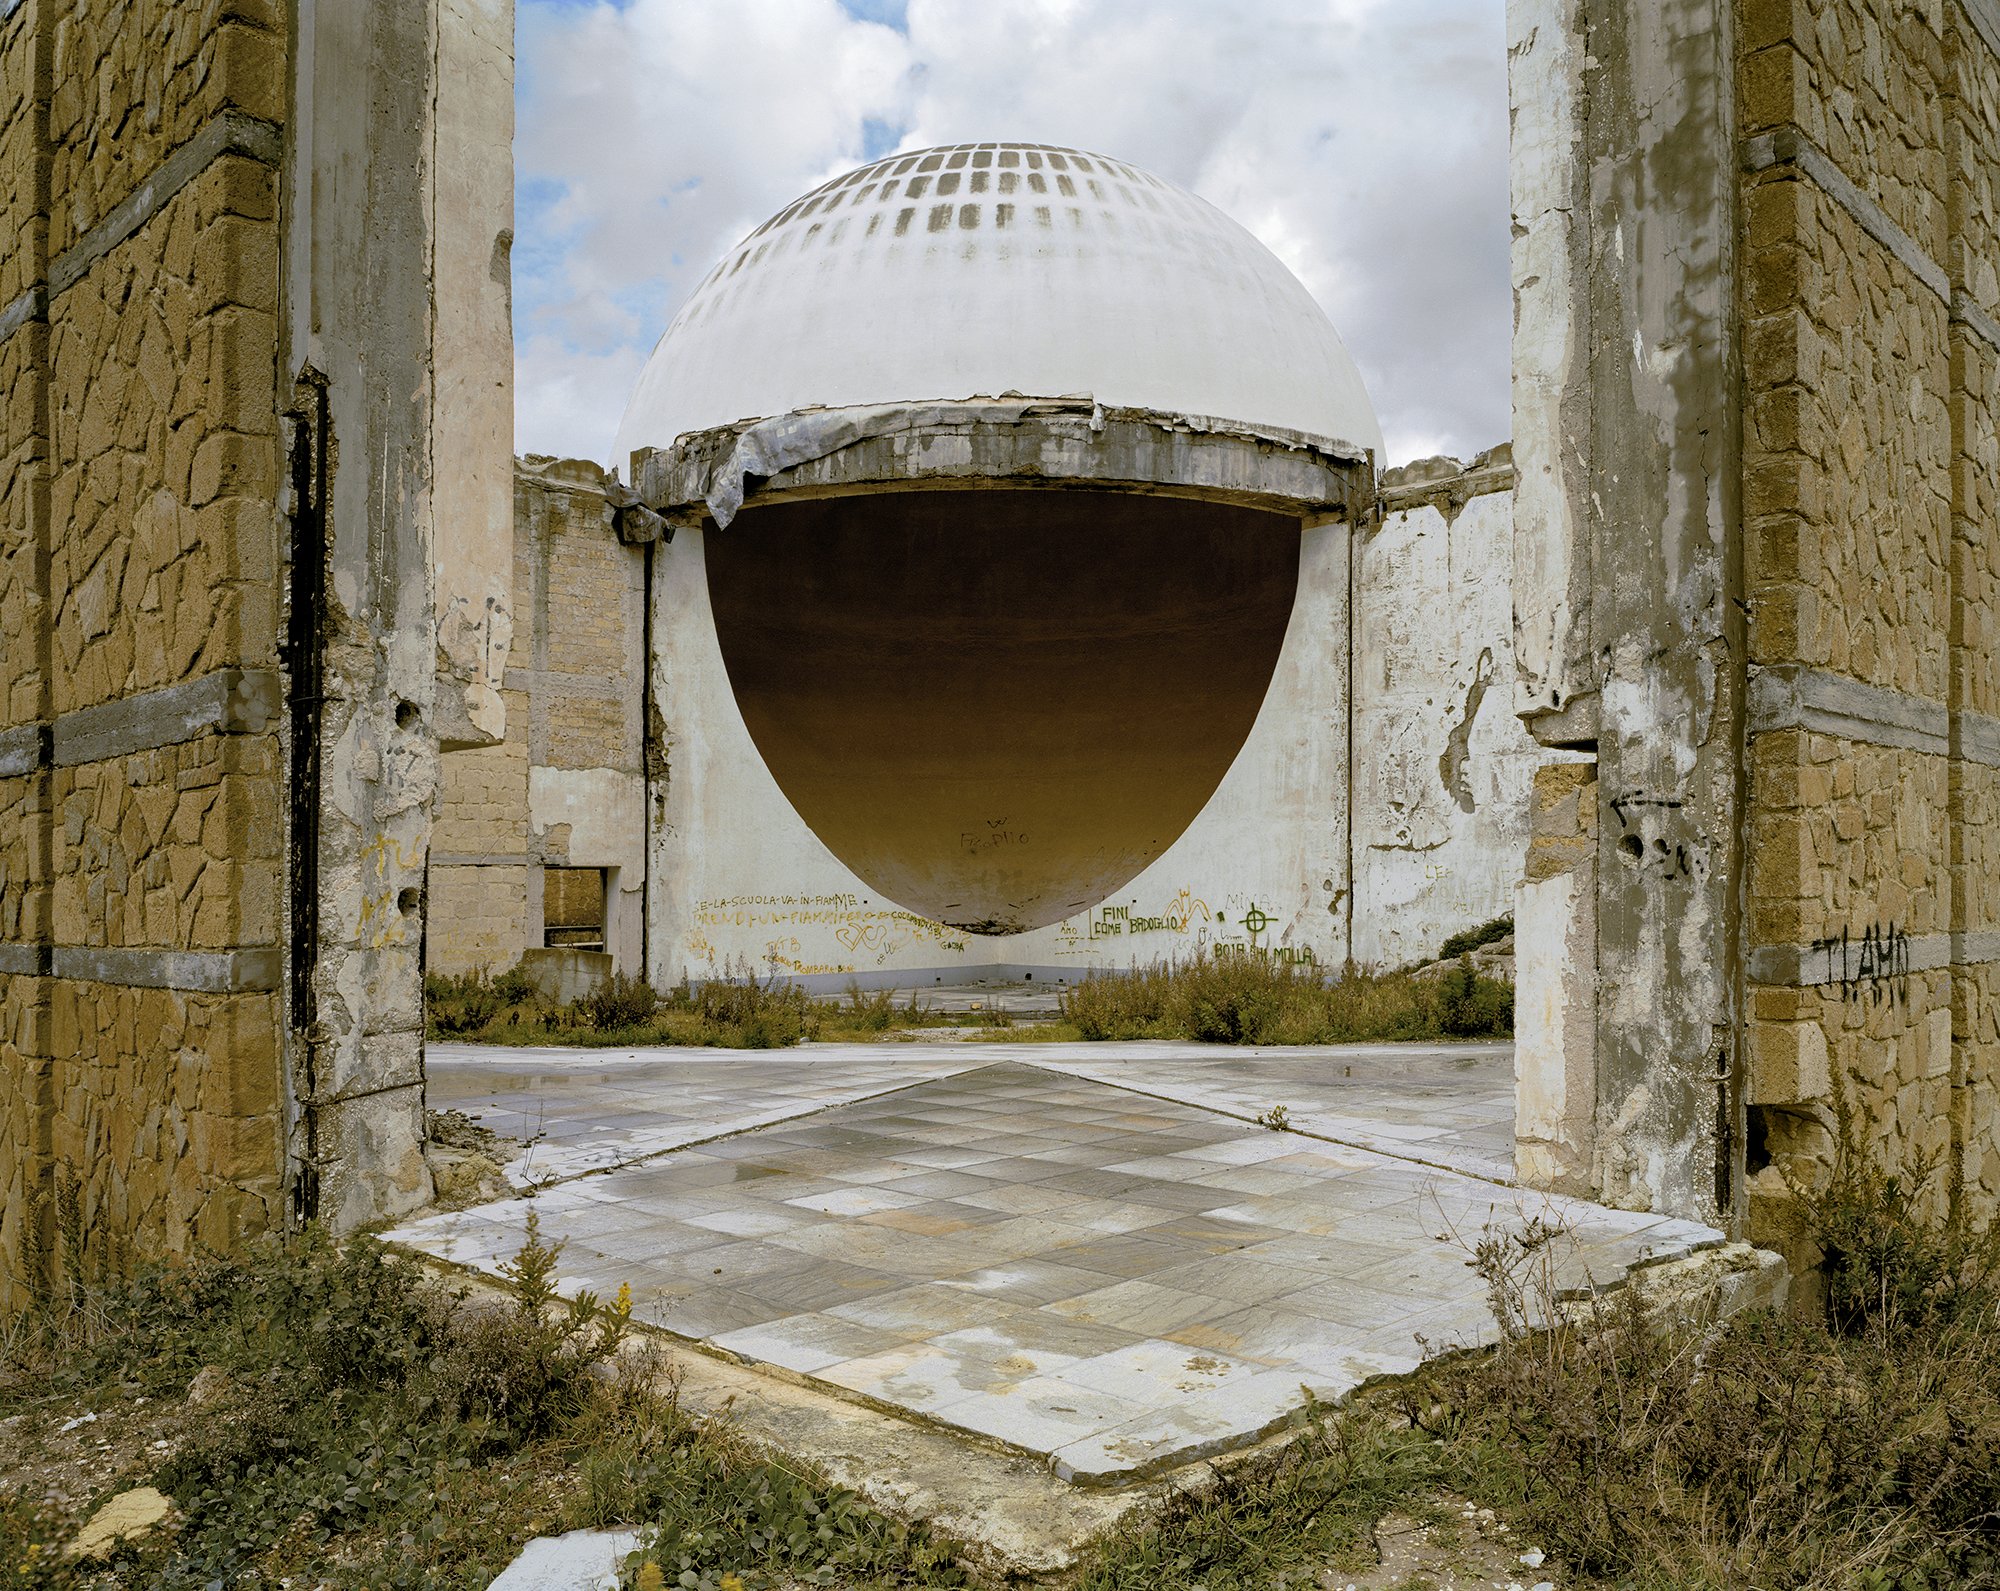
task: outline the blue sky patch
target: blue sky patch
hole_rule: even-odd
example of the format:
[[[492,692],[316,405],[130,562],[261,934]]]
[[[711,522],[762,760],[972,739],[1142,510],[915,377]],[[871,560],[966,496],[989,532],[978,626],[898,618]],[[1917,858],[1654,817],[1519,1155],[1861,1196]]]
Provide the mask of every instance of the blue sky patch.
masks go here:
[[[841,9],[856,20],[880,23],[907,34],[907,0],[840,0]]]

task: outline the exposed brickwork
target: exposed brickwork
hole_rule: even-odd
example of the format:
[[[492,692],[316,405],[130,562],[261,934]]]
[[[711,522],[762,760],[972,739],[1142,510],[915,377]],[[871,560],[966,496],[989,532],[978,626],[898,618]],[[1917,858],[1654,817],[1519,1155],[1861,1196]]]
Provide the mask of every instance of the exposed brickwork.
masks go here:
[[[641,818],[635,795],[640,781],[643,620],[643,551],[618,541],[602,491],[602,472],[593,464],[534,458],[519,463],[515,480],[515,623],[508,680],[506,741],[495,747],[451,753],[443,762],[433,850],[444,861],[432,863],[428,966],[440,971],[503,970],[543,942],[542,866],[618,867],[624,902],[611,902],[612,915],[638,910]],[[578,790],[624,789],[630,794],[631,833],[605,833],[617,825],[586,796],[584,812],[535,809],[535,790],[560,791],[571,774]],[[624,964],[635,970],[636,934],[628,933]],[[577,816],[599,819],[598,832],[578,832]]]
[[[1531,801],[1529,846],[1524,875],[1532,883],[1574,871],[1593,862],[1597,844],[1596,764],[1579,761],[1544,765],[1536,770]]]
[[[449,973],[471,970],[501,971],[513,966],[529,946],[530,904],[528,894],[532,871],[528,865],[449,865],[433,863],[432,878],[430,965],[436,970]]]

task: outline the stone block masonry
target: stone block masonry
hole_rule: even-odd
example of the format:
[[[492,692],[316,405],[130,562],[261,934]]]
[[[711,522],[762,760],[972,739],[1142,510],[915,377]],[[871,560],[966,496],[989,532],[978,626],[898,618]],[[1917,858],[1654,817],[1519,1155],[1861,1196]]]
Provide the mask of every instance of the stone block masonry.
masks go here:
[[[1592,1099],[1588,1152],[1553,1109],[1523,1112],[1521,1162],[1554,1183],[1735,1224],[1807,1264],[1794,1190],[1824,1177],[1843,1130],[1893,1170],[1937,1166],[1936,1197],[1983,1219],[1995,1210],[1995,823],[2000,446],[1990,399],[2000,308],[2000,10],[1985,0],[1913,8],[1876,0],[1758,0],[1660,8],[1597,0],[1514,0],[1517,459],[1540,546],[1515,560],[1521,710],[1544,743],[1597,757],[1595,877],[1581,858],[1531,870],[1525,890],[1588,951],[1522,965],[1525,1067]],[[1671,191],[1621,181],[1633,158],[1689,174]],[[1606,113],[1628,103],[1678,111],[1628,126]],[[1618,248],[1617,238],[1658,239],[1679,264]],[[1662,287],[1692,260],[1701,274],[1680,296]]]
[[[510,735],[501,745],[455,753],[445,761],[432,856],[428,965],[441,972],[502,971],[545,943],[544,872],[548,867],[598,870],[605,875],[605,944],[619,971],[637,975],[643,966],[645,549],[620,540],[599,466],[536,456],[518,462],[514,471],[513,588],[518,596],[505,689]]]
[[[509,71],[507,5],[360,8],[260,0],[12,0],[0,9],[0,1311],[67,1274],[95,1275],[318,1216],[344,1226],[408,1208],[429,1186],[421,1149],[421,889],[437,748],[430,492],[439,433],[426,402],[432,366],[489,372],[506,358],[487,300],[505,291],[492,173],[480,168],[433,217],[436,79],[455,88]],[[507,441],[479,451],[479,403],[453,398],[452,473],[473,498]],[[462,254],[477,252],[482,287],[455,294]],[[439,320],[431,280],[446,255],[448,315]],[[342,447],[372,468],[341,470]]]
[[[26,0],[0,23],[9,222],[0,273],[0,350],[9,394],[0,444],[0,770],[0,965],[7,973],[0,1049],[0,1308],[63,1269],[118,1269],[132,1256],[233,1241],[282,1219],[284,1090],[276,988],[283,915],[284,740],[276,678],[279,616],[277,346],[280,146],[287,42],[281,14],[259,4],[62,7]]]

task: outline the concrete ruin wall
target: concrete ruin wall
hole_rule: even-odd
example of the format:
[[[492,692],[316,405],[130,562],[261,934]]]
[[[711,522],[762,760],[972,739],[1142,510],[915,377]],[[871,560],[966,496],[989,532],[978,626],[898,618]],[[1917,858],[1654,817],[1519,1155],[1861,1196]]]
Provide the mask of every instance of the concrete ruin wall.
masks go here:
[[[0,0],[0,832],[0,1309],[66,1269],[92,1271],[215,1245],[316,1213],[344,1226],[410,1206],[429,1190],[421,1148],[421,1010],[416,972],[435,736],[429,368],[445,343],[432,334],[431,84],[452,36],[428,6]],[[487,0],[485,39],[510,47],[506,0]]]
[[[955,932],[883,900],[827,851],[785,800],[743,727],[709,617],[701,532],[683,530],[655,550],[651,976],[662,985],[746,968],[827,988],[1028,974],[1054,980],[1224,944],[1339,968],[1349,955],[1384,966],[1429,958],[1449,933],[1508,912],[1524,849],[1534,745],[1506,708],[1512,666],[1506,574],[1512,556],[1505,453],[1499,449],[1470,469],[1439,460],[1392,487],[1386,513],[1357,545],[1338,524],[1306,531],[1300,596],[1271,690],[1246,746],[1195,824],[1116,899],[1043,930],[991,940]],[[594,466],[533,460],[517,470],[517,627],[508,679],[509,741],[447,758],[433,859],[429,965],[442,971],[504,969],[541,940],[540,869],[549,864],[613,868],[623,906],[619,966],[638,967],[639,831],[643,549],[620,544]],[[1351,727],[1346,712],[1348,581],[1358,588],[1354,647],[1364,683]],[[1355,842],[1381,848],[1350,868],[1348,745],[1353,729]]]
[[[1993,822],[1996,751],[1994,424],[1987,393],[2000,336],[1994,209],[2000,10],[1981,0],[1918,9],[1871,0],[1676,6],[1517,0],[1510,8],[1515,194],[1518,706],[1544,745],[1595,754],[1590,773],[1544,769],[1522,915],[1544,947],[1521,965],[1522,1171],[1624,1203],[1736,1222],[1762,1241],[1791,1241],[1793,1181],[1825,1174],[1839,1096],[1885,1162],[1905,1168],[1931,1155],[1981,1209],[1995,1198]]]
[[[1425,460],[1387,473],[1382,486],[1388,512],[1357,544],[1354,631],[1354,958],[1363,966],[1394,967],[1429,959],[1451,932],[1513,913],[1528,829],[1528,791],[1540,756],[1513,709],[1511,454],[1501,447],[1465,466],[1452,459]]]
[[[589,463],[530,458],[515,469],[512,658],[504,682],[509,735],[495,747],[457,752],[446,759],[431,856],[428,966],[441,973],[506,970],[543,941],[544,867],[603,868],[608,874],[606,944],[617,970],[636,975],[642,968],[643,834],[642,691],[644,551],[616,537],[600,469]]]

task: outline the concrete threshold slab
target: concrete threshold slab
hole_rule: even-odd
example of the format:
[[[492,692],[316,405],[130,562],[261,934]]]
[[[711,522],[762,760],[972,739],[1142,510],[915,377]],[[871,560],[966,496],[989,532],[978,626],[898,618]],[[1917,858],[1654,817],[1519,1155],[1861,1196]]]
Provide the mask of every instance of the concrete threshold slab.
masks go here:
[[[831,1481],[897,1518],[921,1520],[967,1545],[978,1565],[998,1578],[1052,1575],[1070,1569],[1089,1543],[1153,1506],[1194,1475],[1193,1470],[1117,1491],[1079,1489],[1060,1480],[1045,1465],[1023,1455],[969,1444],[952,1433],[881,1413],[853,1400],[714,1355],[695,1353],[673,1358],[668,1386],[684,1412],[727,1422],[736,1433],[772,1454],[813,1464]],[[431,1260],[434,1269],[475,1296],[496,1300],[502,1294],[490,1277]],[[650,1342],[680,1346],[671,1335],[639,1324],[626,1351],[642,1353]]]

